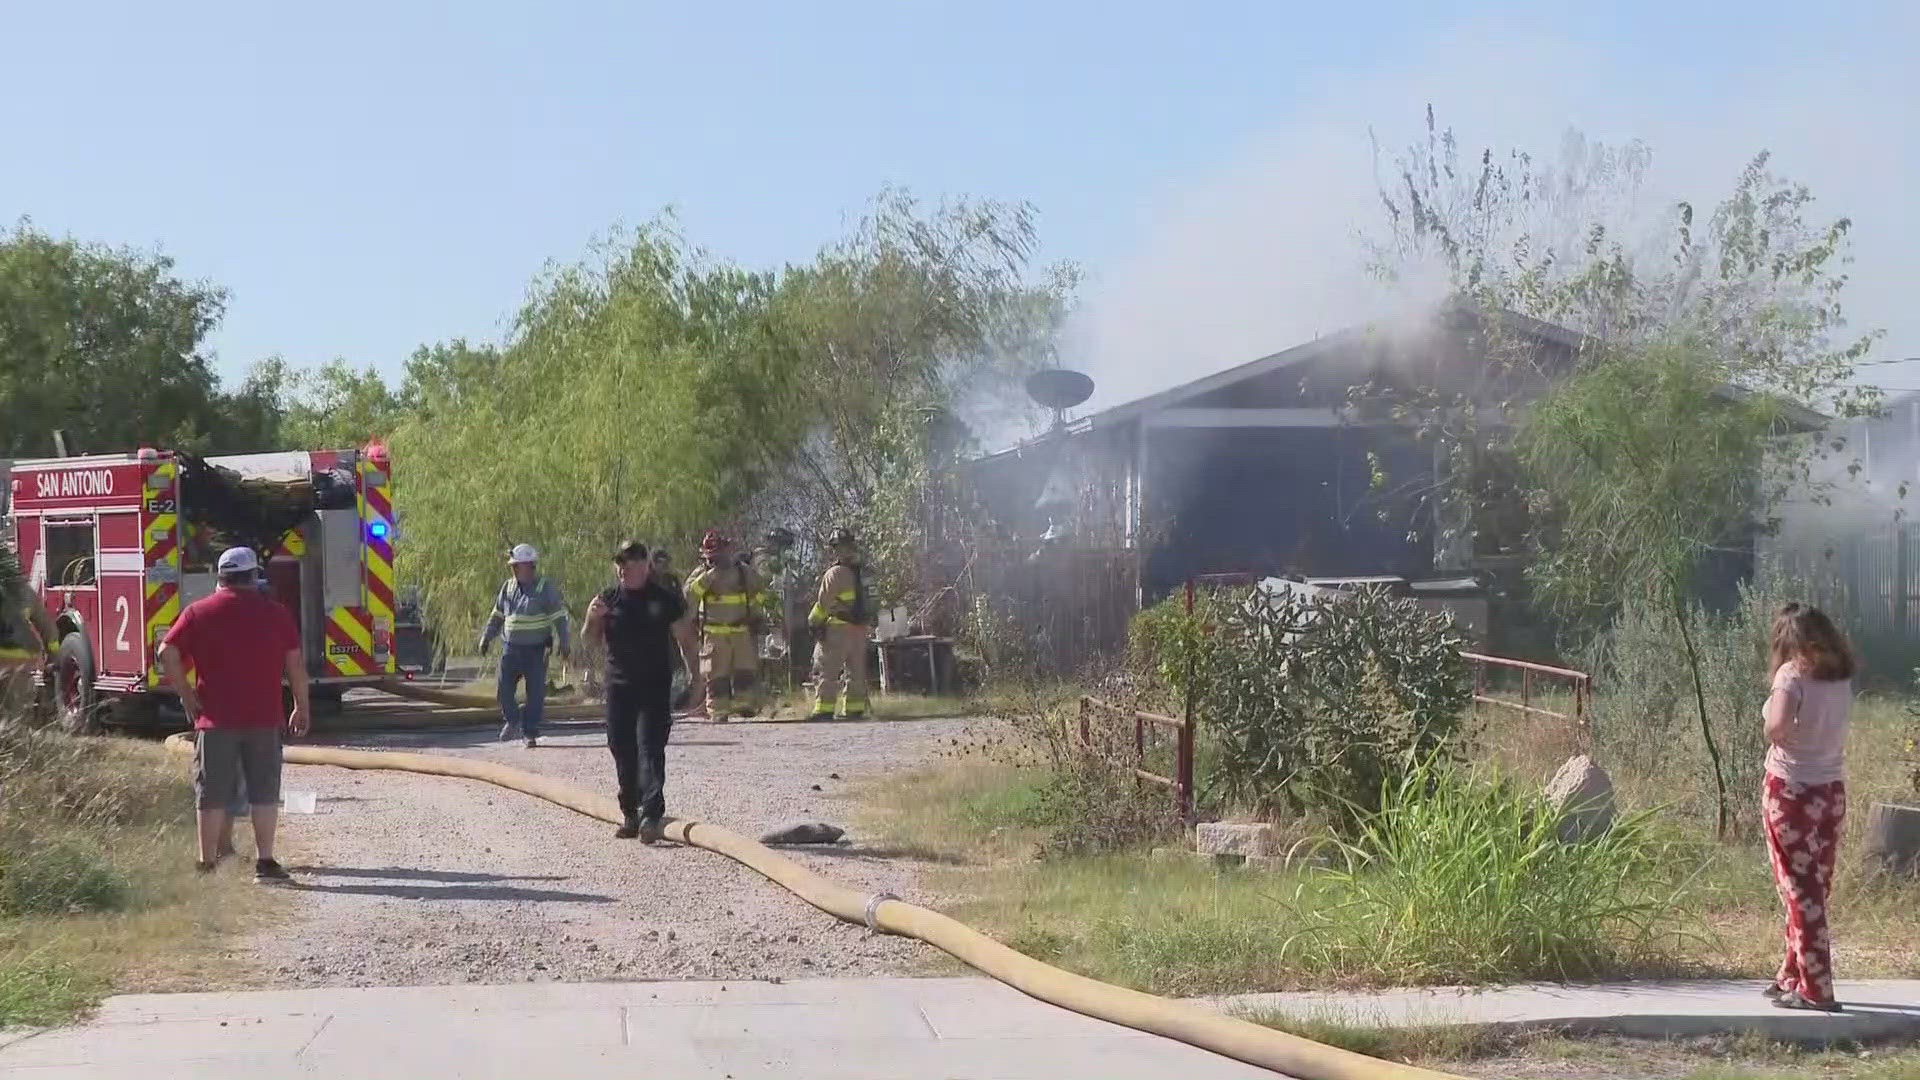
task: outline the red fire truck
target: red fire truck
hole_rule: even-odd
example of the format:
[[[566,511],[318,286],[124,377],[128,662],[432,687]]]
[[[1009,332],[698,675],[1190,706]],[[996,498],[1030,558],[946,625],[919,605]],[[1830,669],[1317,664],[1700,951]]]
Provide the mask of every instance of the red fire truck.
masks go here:
[[[351,685],[375,683],[396,673],[393,545],[396,538],[388,451],[377,442],[362,449],[261,454],[195,459],[165,450],[14,462],[9,483],[15,543],[31,589],[43,600],[60,633],[57,660],[41,680],[51,680],[52,700],[61,722],[73,731],[89,731],[104,723],[147,725],[178,714],[177,700],[154,656],[159,643],[184,606],[214,590],[215,532],[204,503],[231,502],[248,486],[284,495],[271,513],[248,519],[271,521],[277,539],[262,542],[267,589],[295,614],[317,698],[336,697]]]

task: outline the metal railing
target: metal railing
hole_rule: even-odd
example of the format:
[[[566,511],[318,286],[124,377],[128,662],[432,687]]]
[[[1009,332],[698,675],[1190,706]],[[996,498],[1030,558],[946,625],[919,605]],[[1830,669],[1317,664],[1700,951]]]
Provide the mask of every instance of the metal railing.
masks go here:
[[[1191,817],[1194,788],[1194,726],[1190,719],[1180,719],[1123,707],[1089,696],[1081,696],[1078,719],[1078,740],[1082,752],[1105,757],[1118,767],[1129,769],[1137,780],[1165,787],[1173,792],[1183,820]],[[1097,747],[1093,735],[1093,719],[1096,714],[1114,718],[1131,719],[1133,725],[1132,762],[1115,760]],[[1168,776],[1152,772],[1145,768],[1149,728],[1175,731],[1175,752],[1174,775]]]
[[[1514,710],[1526,714],[1568,721],[1579,727],[1587,726],[1592,684],[1592,675],[1580,671],[1508,658],[1468,652],[1461,654],[1473,664],[1476,714],[1481,704]],[[1568,684],[1572,697],[1571,714],[1535,705],[1535,678]],[[1519,672],[1519,700],[1493,696],[1488,679],[1489,670],[1494,668]]]

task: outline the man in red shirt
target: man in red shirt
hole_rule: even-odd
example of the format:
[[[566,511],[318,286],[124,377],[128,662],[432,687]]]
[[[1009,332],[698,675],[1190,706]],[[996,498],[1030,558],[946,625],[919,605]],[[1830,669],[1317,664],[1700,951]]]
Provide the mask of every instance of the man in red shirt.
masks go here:
[[[272,855],[280,798],[282,703],[282,674],[292,690],[293,709],[283,722],[295,736],[306,734],[309,724],[309,687],[297,629],[288,610],[255,586],[258,562],[253,550],[238,546],[223,553],[217,563],[219,586],[215,593],[188,606],[166,634],[158,656],[196,729],[195,778],[198,830],[198,867],[204,872],[213,869],[234,798],[244,775],[257,849],[255,880],[262,883],[283,883],[291,878]]]

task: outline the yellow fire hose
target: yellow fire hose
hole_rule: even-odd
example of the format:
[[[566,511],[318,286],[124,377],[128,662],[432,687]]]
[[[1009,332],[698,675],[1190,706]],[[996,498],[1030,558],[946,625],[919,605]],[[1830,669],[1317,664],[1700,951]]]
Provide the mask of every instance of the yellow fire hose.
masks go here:
[[[884,893],[864,895],[822,877],[762,845],[712,824],[670,818],[664,830],[670,840],[732,858],[832,916],[877,931],[915,938],[1032,997],[1098,1019],[1159,1035],[1304,1080],[1463,1080],[1452,1075],[1373,1058],[1278,1031],[1194,1005],[1104,983],[1048,965],[1016,951],[951,918]],[[286,746],[282,752],[286,763],[407,772],[472,779],[519,791],[616,825],[623,819],[615,800],[566,782],[497,763],[457,757],[306,746]],[[192,737],[181,733],[167,740],[169,750],[192,752]]]

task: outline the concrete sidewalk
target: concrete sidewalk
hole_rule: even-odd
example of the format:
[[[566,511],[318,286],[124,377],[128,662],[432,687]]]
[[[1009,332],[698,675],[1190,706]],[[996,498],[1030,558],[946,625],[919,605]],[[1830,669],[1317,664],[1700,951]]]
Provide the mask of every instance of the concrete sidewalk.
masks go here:
[[[521,1080],[537,1077],[697,1080],[948,1078],[1038,1080],[1080,1076],[1117,1080],[1271,1080],[1274,1074],[1183,1045],[1059,1010],[988,979],[865,979],[788,982],[673,982],[343,989],[115,997],[85,1026],[21,1035],[0,1034],[0,1073],[6,1080],[262,1080],[309,1076],[337,1080]]]
[[[313,1077],[335,1080],[484,1080],[552,1076],[578,1080],[639,1076],[696,1080],[950,1078],[1014,1080],[1085,1076],[1114,1080],[1241,1080],[1275,1075],[1200,1050],[1060,1010],[985,978],[861,978],[773,982],[544,983],[125,996],[108,999],[94,1019],[82,1026],[41,1032],[0,1032],[0,1078],[7,1080],[150,1080],[155,1077],[219,1080]],[[1920,980],[1841,983],[1845,1013],[1830,1015],[1775,1010],[1750,982],[1643,983],[1572,987],[1545,984],[1485,990],[1439,988],[1366,994],[1297,993],[1248,995],[1205,1002],[1237,1015],[1261,1013],[1359,1026],[1533,1026],[1656,1037],[1749,1031],[1792,1042],[1920,1036]]]
[[[1258,994],[1208,999],[1206,1003],[1235,1015],[1285,1016],[1366,1027],[1417,1026],[1552,1027],[1576,1033],[1603,1033],[1655,1038],[1750,1032],[1783,1042],[1816,1042],[1920,1037],[1920,980],[1840,981],[1836,994],[1846,1011],[1833,1014],[1778,1009],[1760,995],[1761,980],[1615,983],[1578,986],[1531,984],[1492,988],[1427,988],[1356,994],[1315,992]]]

